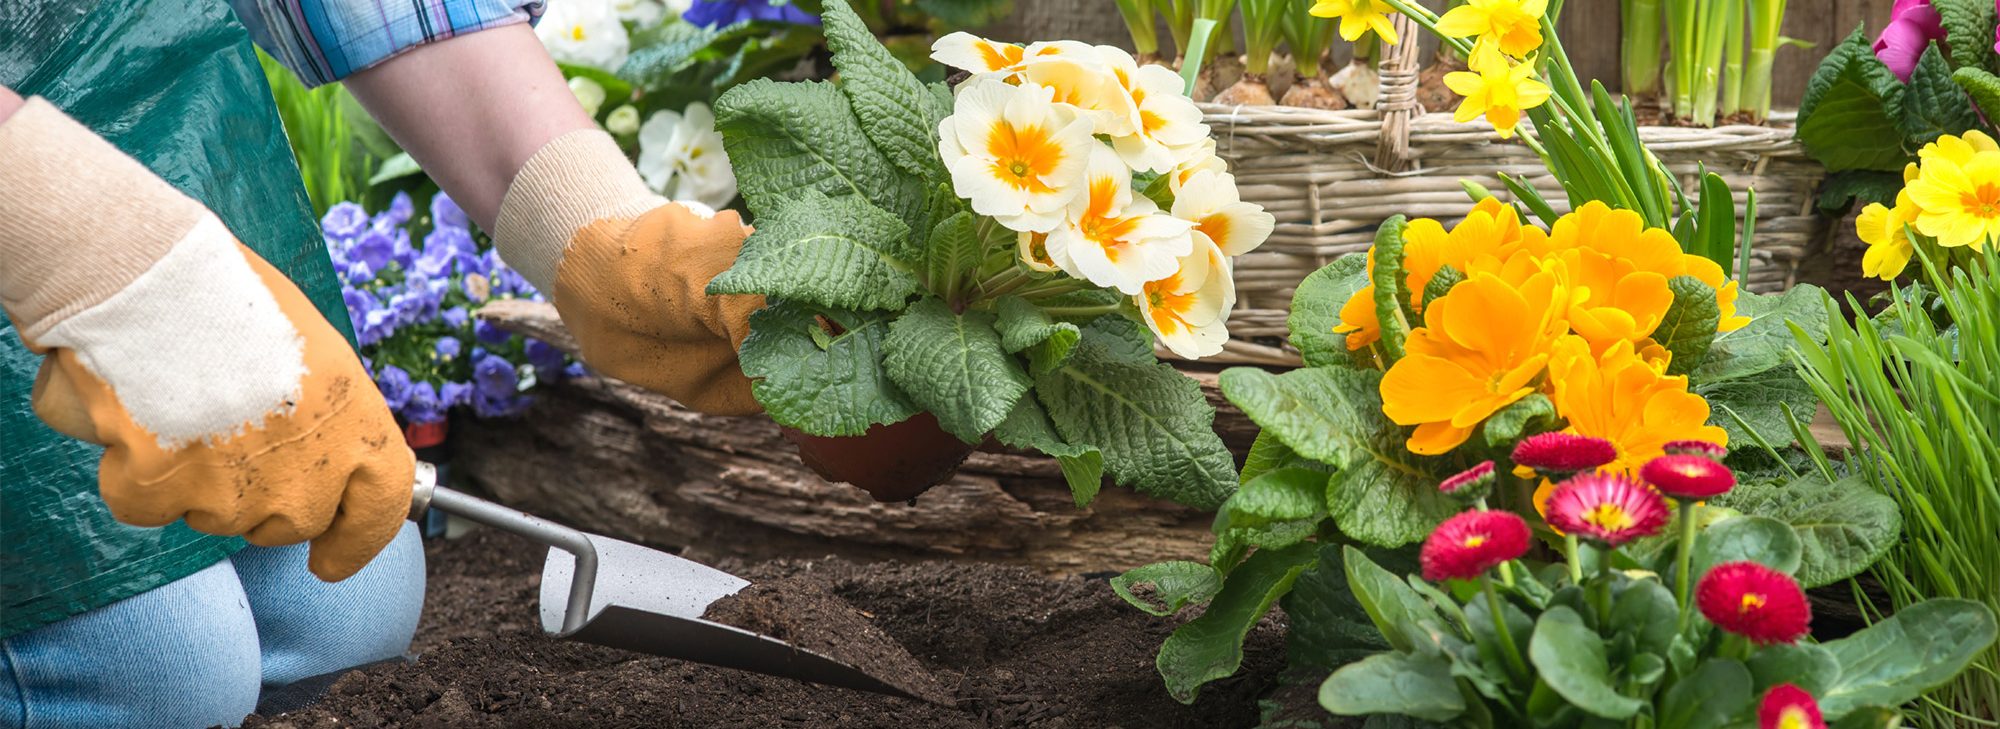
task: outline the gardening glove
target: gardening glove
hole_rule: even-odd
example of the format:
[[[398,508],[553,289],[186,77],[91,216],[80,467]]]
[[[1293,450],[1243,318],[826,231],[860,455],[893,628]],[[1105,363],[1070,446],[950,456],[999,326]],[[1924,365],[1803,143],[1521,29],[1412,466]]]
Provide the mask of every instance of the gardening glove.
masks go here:
[[[578,341],[584,362],[600,372],[666,395],[698,411],[729,416],[760,411],[737,361],[737,351],[748,332],[747,316],[764,305],[761,296],[710,296],[704,292],[711,279],[733,264],[748,232],[733,211],[716,212],[699,203],[674,203],[652,193],[608,133],[591,129],[571,132],[552,141],[536,152],[512,180],[499,212],[495,242],[505,260],[541,291],[548,292],[566,325]]]
[[[29,349],[45,356],[32,396],[35,412],[59,432],[106,446],[99,468],[100,495],[116,520],[152,528],[181,520],[202,533],[242,536],[254,545],[275,546],[311,540],[309,568],[329,582],[353,575],[393,538],[408,511],[415,463],[387,406],[351,347],[287,278],[239,242],[210,211],[38,97],[0,125],[0,301]]]

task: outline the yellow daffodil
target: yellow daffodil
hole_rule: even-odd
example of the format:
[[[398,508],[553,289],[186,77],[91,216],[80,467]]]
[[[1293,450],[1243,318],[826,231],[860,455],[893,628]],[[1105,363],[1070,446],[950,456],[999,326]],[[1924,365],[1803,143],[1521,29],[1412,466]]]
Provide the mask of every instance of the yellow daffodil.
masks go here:
[[[1095,134],[1114,138],[1138,133],[1140,111],[1131,94],[1105,64],[1072,57],[1055,57],[1026,65],[1019,75],[1023,82],[1048,87],[1054,91],[1054,101],[1075,107],[1080,115],[1091,120]]]
[[[1465,442],[1481,421],[1531,393],[1549,362],[1551,344],[1568,330],[1563,314],[1571,294],[1556,271],[1540,271],[1515,284],[1493,273],[1477,272],[1426,308],[1423,325],[1409,333],[1406,356],[1392,365],[1380,384],[1384,413],[1397,424],[1418,426],[1407,444],[1412,452],[1423,455],[1445,454]]]
[[[1015,86],[995,79],[977,79],[960,86],[953,114],[941,123],[939,149],[958,195],[969,200],[975,212],[992,217],[1015,231],[1046,232],[1060,225],[1071,202],[1080,196],[1092,151],[1105,148],[1092,137],[1092,123],[1067,106],[1053,103],[1053,91],[1036,85]]]
[[[1527,110],[1538,107],[1547,101],[1551,94],[1550,88],[1536,77],[1535,65],[1532,61],[1515,64],[1490,43],[1477,48],[1469,62],[1470,71],[1448,73],[1443,81],[1452,91],[1464,97],[1464,101],[1453,115],[1456,122],[1465,123],[1484,115],[1502,138],[1511,138]]]
[[[1857,234],[1868,246],[1862,261],[1863,275],[1890,282],[1901,275],[1914,255],[1914,249],[1907,228],[1915,223],[1921,211],[1910,198],[1908,190],[1898,192],[1895,208],[1889,208],[1879,203],[1871,203],[1859,215],[1857,221]]]
[[[1920,176],[1905,188],[1911,199],[1921,210],[1916,220],[1918,230],[1946,247],[1983,246],[2000,233],[2000,151],[1979,149],[1965,155],[1942,151],[1923,161]]]
[[[1700,440],[1727,446],[1727,432],[1708,423],[1711,408],[1704,398],[1689,391],[1686,376],[1667,376],[1638,354],[1632,342],[1620,342],[1599,355],[1581,337],[1565,336],[1555,342],[1548,368],[1551,397],[1558,414],[1569,423],[1566,432],[1605,439],[1616,446],[1618,458],[1603,470],[1632,474],[1647,461],[1664,454],[1664,446],[1673,441]]]
[[[1181,358],[1196,359],[1220,353],[1228,337],[1226,325],[1228,312],[1235,302],[1235,293],[1230,266],[1221,249],[1205,237],[1196,235],[1193,253],[1180,259],[1178,271],[1168,277],[1145,284],[1143,293],[1135,298],[1144,320],[1162,344]]]
[[[1396,13],[1394,8],[1381,0],[1318,0],[1309,10],[1310,15],[1323,18],[1336,18],[1340,19],[1339,32],[1342,38],[1350,42],[1356,41],[1367,32],[1374,32],[1385,44],[1396,45],[1400,40],[1391,22],[1390,15]]]
[[[1453,38],[1477,37],[1480,43],[1497,44],[1500,50],[1511,57],[1523,57],[1539,48],[1543,41],[1540,24],[1547,5],[1546,0],[1469,0],[1465,3],[1448,11],[1437,22],[1437,31],[1442,35]]]
[[[1262,245],[1274,230],[1276,219],[1259,205],[1242,201],[1233,176],[1225,172],[1202,171],[1194,174],[1182,186],[1174,200],[1171,212],[1175,217],[1195,223],[1197,231],[1213,242],[1228,257],[1240,256]]]
[[[1064,222],[1047,237],[1047,249],[1050,259],[1067,273],[1102,287],[1114,288],[1127,295],[1141,295],[1145,283],[1171,276],[1180,266],[1180,259],[1192,252],[1194,223],[1161,213],[1155,203],[1141,195],[1133,194],[1130,170],[1108,146],[1094,144],[1083,192],[1072,202]]]
[[[1208,141],[1208,156],[1213,157],[1213,143],[1201,112],[1183,92],[1183,80],[1169,68],[1157,65],[1138,66],[1132,57],[1121,49],[1107,47],[1100,49],[1113,76],[1129,95],[1137,111],[1136,132],[1112,139],[1114,149],[1135,170],[1167,174],[1183,161],[1200,153],[1199,145]]]

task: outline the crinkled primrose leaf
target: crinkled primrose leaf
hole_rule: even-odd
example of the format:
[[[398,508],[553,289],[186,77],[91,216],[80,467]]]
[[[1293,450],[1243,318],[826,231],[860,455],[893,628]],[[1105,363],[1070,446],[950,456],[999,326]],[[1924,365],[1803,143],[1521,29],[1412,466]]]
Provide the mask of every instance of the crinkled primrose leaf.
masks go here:
[[[900,310],[922,284],[911,270],[912,254],[907,248],[908,229],[895,217],[854,196],[829,198],[811,189],[796,200],[758,219],[758,229],[747,239],[736,263],[709,283],[709,294],[756,294],[834,308],[856,310]]]
[[[912,305],[892,325],[884,343],[886,372],[913,403],[936,416],[944,429],[966,443],[977,443],[1006,418],[1030,387],[1029,377],[1016,358],[1002,350],[1000,334],[993,329],[994,315],[977,311],[954,313],[942,300],[927,297]]]
[[[744,373],[753,379],[752,392],[775,422],[815,435],[852,436],[864,434],[871,425],[897,423],[919,412],[889,377],[882,363],[884,341],[889,335],[890,320],[886,314],[821,310],[804,304],[781,301],[750,316],[752,332],[741,348],[740,357]],[[841,328],[839,334],[828,334],[821,317]]]

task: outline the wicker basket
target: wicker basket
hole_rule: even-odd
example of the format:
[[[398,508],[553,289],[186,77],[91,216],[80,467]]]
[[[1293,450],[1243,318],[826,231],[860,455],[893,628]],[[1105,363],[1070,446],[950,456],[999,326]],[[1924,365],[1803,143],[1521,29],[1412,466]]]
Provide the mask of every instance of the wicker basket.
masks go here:
[[[1456,124],[1447,113],[1426,113],[1415,104],[1417,73],[1413,44],[1403,44],[1404,54],[1384,59],[1381,98],[1376,109],[1332,112],[1297,108],[1202,106],[1222,156],[1229,162],[1246,201],[1258,203],[1277,217],[1277,229],[1265,245],[1237,261],[1238,304],[1229,321],[1233,340],[1213,361],[1283,365],[1298,364],[1297,354],[1284,344],[1288,311],[1295,287],[1304,277],[1340,256],[1366,251],[1380,223],[1395,214],[1455,221],[1471,207],[1460,180],[1476,181],[1506,199],[1498,172],[1525,179],[1562,211],[1567,197],[1536,155],[1521,142],[1500,140],[1488,124]],[[1826,172],[1793,142],[1789,116],[1779,115],[1770,126],[1730,126],[1714,128],[1641,127],[1641,137],[1691,191],[1698,163],[1723,176],[1738,194],[1754,187],[1758,197],[1757,233],[1746,284],[1752,291],[1773,292],[1794,285],[1800,262],[1823,240],[1827,223],[1813,211],[1815,192]]]

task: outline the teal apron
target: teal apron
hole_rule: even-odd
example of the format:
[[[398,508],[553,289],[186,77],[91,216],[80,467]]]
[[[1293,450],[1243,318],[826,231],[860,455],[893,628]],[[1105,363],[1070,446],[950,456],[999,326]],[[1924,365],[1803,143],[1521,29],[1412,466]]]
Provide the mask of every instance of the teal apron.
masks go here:
[[[215,212],[240,239],[295,281],[344,334],[349,328],[339,288],[249,37],[224,0],[7,0],[0,10],[0,82],[23,96],[40,95]],[[98,449],[49,431],[31,412],[29,396],[40,358],[27,352],[9,323],[0,316],[0,639],[146,592],[211,566],[243,546],[241,540],[201,535],[178,523],[161,529],[141,529],[115,523],[97,495]]]

